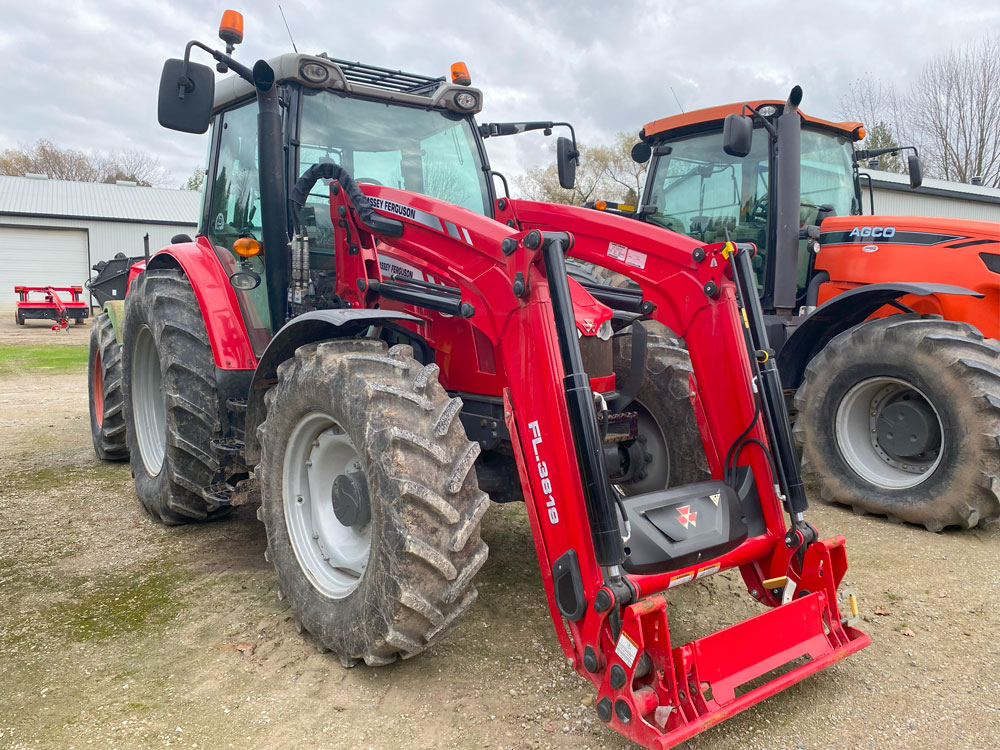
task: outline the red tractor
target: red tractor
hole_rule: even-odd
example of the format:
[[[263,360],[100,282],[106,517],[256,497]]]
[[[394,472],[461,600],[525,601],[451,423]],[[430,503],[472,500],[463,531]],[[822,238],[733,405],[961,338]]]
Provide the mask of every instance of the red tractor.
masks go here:
[[[170,129],[199,133],[214,122],[202,230],[155,253],[131,282],[120,321],[125,432],[139,501],[154,518],[169,524],[214,518],[259,492],[269,560],[300,624],[347,666],[384,664],[416,655],[451,631],[476,596],[474,577],[488,556],[479,525],[490,499],[525,501],[556,634],[570,665],[596,686],[595,710],[601,721],[648,748],[668,748],[869,644],[837,599],[847,564],[843,537],[823,541],[804,518],[806,503],[756,296],[752,294],[750,247],[725,242],[705,245],[658,227],[581,209],[497,198],[475,120],[483,95],[460,76],[457,83],[296,53],[247,68],[229,55],[240,36],[232,21],[223,27],[226,54],[192,41],[235,75],[215,89],[213,70],[185,59],[166,62],[160,87],[159,122]],[[736,567],[764,613],[683,646],[670,643],[666,590]],[[677,483],[690,466],[665,470],[663,434],[686,425],[657,423],[673,412],[672,399],[690,413],[711,477]],[[566,274],[565,256],[604,263],[635,281],[636,290],[602,289],[594,296]],[[685,335],[693,369],[677,374],[651,365],[663,347],[654,323]],[[574,144],[559,139],[562,180],[572,183]]]
[[[677,231],[707,245],[728,237],[758,246],[753,264],[759,296],[803,454],[803,470],[826,500],[920,524],[936,531],[951,525],[968,528],[1000,518],[1000,248],[1000,225],[966,220],[861,215],[863,178],[858,161],[901,149],[855,150],[855,142],[864,136],[861,122],[830,122],[800,112],[801,89],[796,88],[787,102],[768,100],[714,107],[653,121],[643,128],[632,156],[651,165],[641,206],[626,213],[647,223]],[[915,154],[908,159],[912,187],[920,184],[920,166]]]

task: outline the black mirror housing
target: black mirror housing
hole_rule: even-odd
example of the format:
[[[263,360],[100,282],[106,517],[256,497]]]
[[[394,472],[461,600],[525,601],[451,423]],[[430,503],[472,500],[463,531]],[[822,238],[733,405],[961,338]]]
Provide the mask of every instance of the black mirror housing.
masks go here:
[[[729,156],[742,157],[747,156],[751,150],[753,129],[752,119],[747,116],[736,114],[726,115],[723,128],[723,149]]]
[[[187,61],[185,77],[185,61],[180,59],[168,59],[164,64],[160,81],[158,103],[158,120],[161,126],[182,132],[202,134],[207,131],[211,118],[214,101],[215,73],[210,67]]]
[[[920,187],[922,183],[922,168],[919,159],[916,155],[910,155],[908,159],[908,170],[911,189],[916,189]]]
[[[631,157],[635,163],[642,164],[648,162],[652,155],[652,149],[650,145],[644,142],[635,143],[631,150]]]
[[[558,177],[560,185],[563,189],[572,189],[575,185],[575,171],[577,163],[578,154],[571,140],[565,137],[559,137],[557,140],[557,161]]]

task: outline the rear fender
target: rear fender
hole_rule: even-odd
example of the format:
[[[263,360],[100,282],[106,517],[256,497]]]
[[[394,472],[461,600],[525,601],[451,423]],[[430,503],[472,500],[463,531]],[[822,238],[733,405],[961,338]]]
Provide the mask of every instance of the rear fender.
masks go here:
[[[282,362],[292,357],[297,349],[305,344],[332,339],[353,337],[371,326],[383,323],[404,321],[419,322],[418,318],[406,313],[379,309],[329,309],[309,312],[296,317],[283,326],[273,337],[261,357],[253,377],[248,395],[245,428],[246,463],[253,467],[260,459],[260,446],[257,436],[257,428],[265,416],[264,393],[276,383],[277,369]]]
[[[180,268],[189,279],[200,307],[213,354],[216,367],[225,370],[243,370],[254,369],[257,363],[235,292],[230,283],[227,274],[207,237],[199,236],[195,241],[175,244],[162,249],[150,258],[146,265],[148,269]]]
[[[976,297],[984,297],[982,293],[958,286],[941,284],[909,283],[887,283],[864,285],[838,295],[819,307],[800,324],[788,338],[778,353],[778,368],[783,386],[788,389],[800,386],[807,363],[834,338],[841,333],[858,325],[882,307],[906,295],[928,296],[933,295],[960,295]]]

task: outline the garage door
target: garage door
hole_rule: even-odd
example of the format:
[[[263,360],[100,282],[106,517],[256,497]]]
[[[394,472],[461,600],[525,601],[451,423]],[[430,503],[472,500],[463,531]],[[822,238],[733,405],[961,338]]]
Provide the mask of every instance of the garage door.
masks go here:
[[[13,291],[15,285],[35,286],[40,285],[62,286],[81,285],[90,277],[87,262],[87,234],[85,230],[72,230],[12,227],[0,225],[0,305],[11,307],[17,298]]]

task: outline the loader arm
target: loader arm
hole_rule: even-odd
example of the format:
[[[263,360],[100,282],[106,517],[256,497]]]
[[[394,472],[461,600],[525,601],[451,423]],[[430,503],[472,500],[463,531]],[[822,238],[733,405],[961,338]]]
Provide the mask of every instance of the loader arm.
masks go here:
[[[461,316],[491,342],[507,376],[503,405],[551,612],[561,646],[574,668],[598,687],[595,707],[601,720],[646,747],[667,748],[870,643],[866,635],[845,626],[835,592],[847,566],[843,540],[786,543],[779,478],[771,471],[770,444],[754,395],[752,368],[732,273],[732,246],[705,245],[656,227],[582,209],[510,200],[522,230],[425,196],[379,187],[364,189],[377,213],[401,221],[399,236],[376,235],[360,220],[350,197],[333,183],[330,206],[336,229],[338,294],[353,307],[373,307],[392,299],[424,304],[424,321],[401,321],[419,335],[441,314]],[[723,467],[716,461],[713,482],[627,498],[620,508],[632,522],[633,546],[640,538],[662,552],[660,560],[637,571],[608,489],[601,451],[588,450],[597,429],[590,389],[582,369],[563,252],[627,275],[641,286],[644,312],[685,337],[692,358],[691,400],[704,415],[702,440],[720,456],[739,440],[751,437],[732,468],[750,478],[738,492],[722,483]],[[738,566],[753,596],[775,610],[675,649],[670,642],[664,592],[674,586]],[[383,276],[377,257],[385,252],[450,270],[447,285]],[[802,657],[809,662],[736,698],[738,687]],[[738,526],[755,511],[763,518],[764,528],[716,540],[711,529]],[[679,491],[694,499],[682,506],[676,501]]]

